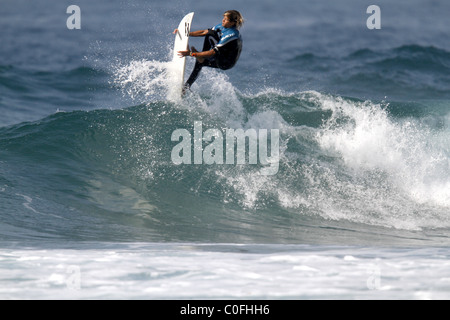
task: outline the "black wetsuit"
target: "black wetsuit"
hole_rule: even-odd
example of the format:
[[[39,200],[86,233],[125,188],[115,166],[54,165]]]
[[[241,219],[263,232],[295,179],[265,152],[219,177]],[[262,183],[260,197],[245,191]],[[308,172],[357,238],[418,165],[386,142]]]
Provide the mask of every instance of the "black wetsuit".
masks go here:
[[[197,61],[191,74],[185,85],[185,88],[190,88],[197,78],[201,70],[204,66],[226,70],[232,68],[236,63],[240,56],[242,48],[242,40],[238,30],[235,28],[225,28],[220,24],[211,29],[208,29],[208,33],[205,37],[202,51],[207,51],[214,49],[215,53],[213,57],[207,58],[201,63]]]

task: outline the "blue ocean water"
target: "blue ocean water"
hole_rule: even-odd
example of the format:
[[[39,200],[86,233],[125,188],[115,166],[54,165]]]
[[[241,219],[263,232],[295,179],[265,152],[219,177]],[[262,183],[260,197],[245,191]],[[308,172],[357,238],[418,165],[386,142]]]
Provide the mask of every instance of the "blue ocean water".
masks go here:
[[[380,299],[429,299],[450,297],[449,251],[450,237],[450,38],[447,20],[450,4],[444,1],[314,1],[146,1],[43,1],[4,0],[0,5],[0,113],[0,297],[6,299],[176,298],[225,299]],[[173,85],[169,77],[173,30],[186,13],[195,11],[192,29],[205,29],[220,22],[224,10],[239,9],[246,21],[242,29],[244,48],[237,66],[225,72],[205,68],[185,99],[175,101],[167,95]],[[206,129],[278,129],[280,133],[280,156],[277,174],[262,176],[258,165],[175,165],[170,157],[175,144],[170,137],[177,128],[192,132],[196,120]],[[66,7],[74,4],[81,8],[81,30],[68,30]],[[381,8],[381,29],[368,30],[366,9],[374,3]],[[192,38],[190,44],[201,48],[202,39]],[[187,60],[188,75],[194,61]]]

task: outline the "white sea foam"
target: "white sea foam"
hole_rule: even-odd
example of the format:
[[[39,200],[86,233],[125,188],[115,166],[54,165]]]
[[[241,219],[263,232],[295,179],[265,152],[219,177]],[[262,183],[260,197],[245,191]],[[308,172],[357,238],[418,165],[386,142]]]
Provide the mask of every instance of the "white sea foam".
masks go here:
[[[436,299],[449,299],[450,265],[446,250],[432,248],[411,250],[364,248],[352,248],[300,246],[254,245],[235,245],[145,244],[134,243],[121,245],[108,244],[103,250],[100,244],[86,250],[54,249],[41,250],[27,249],[0,249],[0,297],[6,299],[246,299]]]
[[[366,207],[362,205],[364,201],[370,203],[369,208],[375,209],[379,207],[378,212],[387,225],[403,228],[440,227],[450,225],[450,218],[447,213],[450,206],[450,161],[447,153],[448,141],[444,143],[442,131],[437,133],[419,123],[416,119],[392,120],[387,112],[381,105],[368,102],[355,102],[329,96],[317,94],[317,98],[321,103],[323,110],[332,110],[332,116],[317,133],[317,140],[320,146],[332,156],[338,156],[349,170],[347,174],[352,175],[352,184],[343,183],[339,187],[351,189],[350,201],[360,205],[360,209]],[[339,184],[335,177],[330,177],[333,184]]]

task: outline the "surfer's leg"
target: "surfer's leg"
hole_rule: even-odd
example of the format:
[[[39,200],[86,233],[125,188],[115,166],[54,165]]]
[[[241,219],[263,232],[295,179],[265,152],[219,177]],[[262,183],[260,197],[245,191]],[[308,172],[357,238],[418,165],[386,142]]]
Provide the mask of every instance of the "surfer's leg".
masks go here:
[[[189,89],[196,80],[203,66],[214,67],[216,67],[214,62],[207,59],[201,59],[203,60],[197,59],[193,70],[190,76],[186,82],[183,91]],[[206,35],[205,38],[203,46],[203,51],[207,51],[211,49],[215,44],[214,39],[217,43],[217,36],[215,32],[211,31],[210,34]],[[191,48],[194,49],[195,51],[195,48]]]
[[[203,63],[201,63],[198,61],[196,61],[194,68],[190,76],[186,82],[185,87],[187,89],[191,87],[191,86],[196,80],[200,72],[203,67]]]

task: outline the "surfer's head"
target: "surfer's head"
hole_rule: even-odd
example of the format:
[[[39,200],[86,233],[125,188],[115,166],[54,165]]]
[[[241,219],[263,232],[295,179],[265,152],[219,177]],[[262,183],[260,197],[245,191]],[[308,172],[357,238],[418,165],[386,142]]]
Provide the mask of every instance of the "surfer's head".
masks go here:
[[[236,10],[229,10],[224,13],[224,18],[222,22],[222,25],[227,28],[231,27],[235,27],[238,29],[243,25],[244,21],[244,20],[240,12]]]

